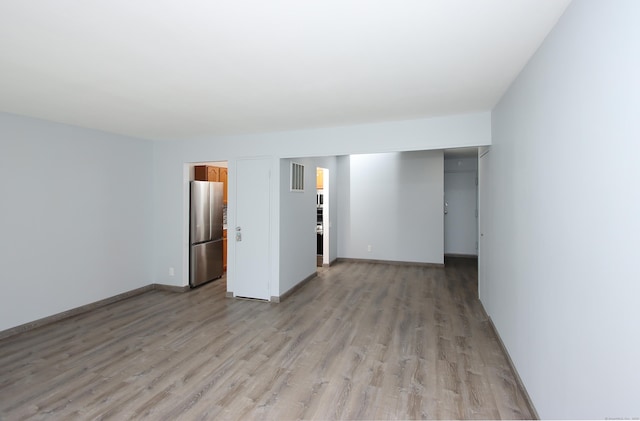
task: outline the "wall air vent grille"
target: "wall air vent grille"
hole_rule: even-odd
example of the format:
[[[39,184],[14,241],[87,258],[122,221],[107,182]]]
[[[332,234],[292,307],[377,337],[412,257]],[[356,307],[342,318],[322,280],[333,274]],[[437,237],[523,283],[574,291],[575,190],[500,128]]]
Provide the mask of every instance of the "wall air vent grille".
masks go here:
[[[304,165],[293,162],[291,162],[290,179],[290,191],[295,192],[304,192]]]

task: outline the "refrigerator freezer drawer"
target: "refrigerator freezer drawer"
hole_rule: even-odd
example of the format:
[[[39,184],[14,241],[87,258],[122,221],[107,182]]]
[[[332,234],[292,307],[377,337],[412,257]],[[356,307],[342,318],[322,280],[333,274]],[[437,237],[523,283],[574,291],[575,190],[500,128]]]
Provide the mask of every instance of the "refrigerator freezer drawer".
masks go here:
[[[222,238],[214,241],[199,244],[191,246],[190,255],[190,278],[189,282],[191,287],[194,287],[222,276],[223,274],[223,245]]]

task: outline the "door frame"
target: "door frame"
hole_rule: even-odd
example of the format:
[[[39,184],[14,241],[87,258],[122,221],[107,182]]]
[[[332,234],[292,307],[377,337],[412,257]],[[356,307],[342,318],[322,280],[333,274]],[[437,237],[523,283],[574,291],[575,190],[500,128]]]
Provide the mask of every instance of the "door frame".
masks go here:
[[[487,292],[490,286],[490,282],[487,272],[488,259],[490,258],[491,225],[490,216],[491,214],[489,198],[491,194],[491,178],[490,147],[479,148],[478,152],[478,297],[483,303],[485,308],[489,308],[491,303],[487,302]]]
[[[323,172],[323,259],[323,266],[328,267],[330,263],[330,226],[331,222],[330,207],[330,188],[329,184],[330,176],[330,169],[323,167],[317,167],[322,168]]]

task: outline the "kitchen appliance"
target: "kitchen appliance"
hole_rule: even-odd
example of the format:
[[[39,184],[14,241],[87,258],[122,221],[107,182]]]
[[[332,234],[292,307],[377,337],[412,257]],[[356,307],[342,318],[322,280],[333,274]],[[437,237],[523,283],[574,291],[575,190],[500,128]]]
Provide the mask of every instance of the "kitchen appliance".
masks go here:
[[[189,283],[192,288],[215,279],[220,278],[223,274],[223,182],[191,181],[190,186],[190,268]]]

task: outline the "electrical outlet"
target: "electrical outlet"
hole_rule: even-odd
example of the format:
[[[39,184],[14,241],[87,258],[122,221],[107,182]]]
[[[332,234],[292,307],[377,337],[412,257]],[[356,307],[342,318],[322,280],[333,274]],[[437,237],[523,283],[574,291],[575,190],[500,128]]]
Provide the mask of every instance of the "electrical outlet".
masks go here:
[[[367,246],[367,251],[370,252],[372,251],[372,246],[370,245]]]
[[[171,277],[175,276],[175,272],[174,267],[169,267],[169,276],[173,276]]]

